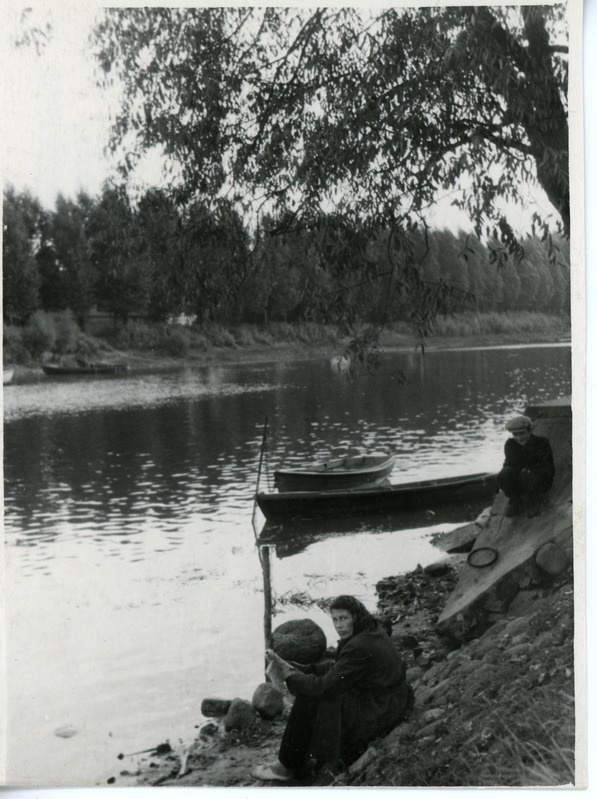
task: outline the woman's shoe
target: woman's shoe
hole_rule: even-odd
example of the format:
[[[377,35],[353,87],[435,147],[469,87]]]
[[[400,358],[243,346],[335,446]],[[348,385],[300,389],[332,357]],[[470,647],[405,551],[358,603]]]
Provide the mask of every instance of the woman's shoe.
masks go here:
[[[292,773],[287,770],[280,764],[272,764],[274,765],[258,766],[251,770],[251,776],[259,780],[266,781],[289,782],[292,778]]]

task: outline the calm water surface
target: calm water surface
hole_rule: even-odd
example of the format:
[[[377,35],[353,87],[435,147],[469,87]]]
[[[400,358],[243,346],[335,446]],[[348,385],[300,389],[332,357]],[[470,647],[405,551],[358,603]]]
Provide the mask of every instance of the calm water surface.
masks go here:
[[[148,748],[168,738],[174,747],[190,742],[203,722],[199,707],[204,696],[249,697],[263,676],[263,580],[251,522],[263,423],[267,414],[270,433],[261,489],[267,488],[275,464],[372,447],[398,454],[393,482],[496,469],[501,461],[505,419],[528,402],[570,394],[570,348],[542,347],[391,355],[378,373],[351,378],[339,372],[332,360],[198,368],[162,375],[112,379],[48,381],[7,387],[4,393],[4,475],[8,613],[9,723],[8,774],[11,784],[96,784],[128,767],[116,754]],[[275,623],[309,614],[323,625],[331,644],[336,636],[323,613],[300,606],[296,597],[322,598],[353,592],[374,608],[376,580],[433,561],[439,554],[429,541],[435,531],[452,527],[459,519],[416,529],[400,529],[397,520],[359,519],[303,528],[304,535],[272,551],[272,587],[277,600]]]

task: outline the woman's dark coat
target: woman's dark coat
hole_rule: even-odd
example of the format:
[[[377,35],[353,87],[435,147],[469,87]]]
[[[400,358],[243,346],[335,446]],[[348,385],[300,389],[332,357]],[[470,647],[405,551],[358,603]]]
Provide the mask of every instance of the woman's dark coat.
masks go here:
[[[288,676],[286,682],[291,692],[298,697],[295,706],[303,698],[319,701],[310,703],[311,708],[315,708],[311,722],[311,738],[307,754],[321,763],[339,761],[348,764],[358,757],[373,739],[386,734],[408,714],[412,700],[411,692],[406,680],[405,666],[390,639],[377,623],[373,622],[370,627],[340,643],[336,662],[324,676],[296,672]],[[306,729],[303,723],[302,736]]]

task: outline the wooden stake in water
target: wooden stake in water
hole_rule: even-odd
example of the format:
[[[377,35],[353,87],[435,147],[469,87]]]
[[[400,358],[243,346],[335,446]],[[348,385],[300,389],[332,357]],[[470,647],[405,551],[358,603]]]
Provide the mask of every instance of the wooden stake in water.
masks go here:
[[[255,526],[255,513],[257,505],[257,494],[259,491],[260,480],[261,476],[264,453],[266,445],[267,435],[268,418],[266,416],[264,424],[261,448],[259,462],[255,494],[252,518],[252,525],[256,539],[258,536]]]

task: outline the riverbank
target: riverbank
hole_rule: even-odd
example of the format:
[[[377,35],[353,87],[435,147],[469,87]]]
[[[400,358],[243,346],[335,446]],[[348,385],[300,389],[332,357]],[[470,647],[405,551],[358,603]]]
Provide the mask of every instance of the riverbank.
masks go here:
[[[479,638],[457,648],[435,631],[437,618],[456,583],[464,556],[455,554],[433,566],[396,577],[389,577],[377,583],[378,612],[392,621],[392,639],[404,657],[418,703],[412,717],[383,740],[372,745],[361,759],[336,779],[335,786],[554,786],[574,783],[574,639],[572,574],[568,572],[551,582],[537,583],[521,591],[505,613]],[[283,717],[272,722],[259,719],[247,732],[226,731],[219,718],[197,726],[197,738],[186,752],[174,750],[160,757],[153,753],[117,769],[108,782],[116,785],[229,786],[259,786],[249,773],[254,765],[274,761],[290,703],[289,697]]]
[[[285,340],[243,343],[231,338],[227,345],[212,345],[200,350],[193,349],[174,355],[159,348],[150,349],[122,348],[111,346],[100,340],[96,351],[100,355],[94,359],[110,363],[127,364],[129,374],[149,374],[210,365],[279,362],[288,362],[318,357],[341,359],[349,343],[349,339],[342,339],[331,335],[289,341]],[[569,329],[563,327],[560,331],[546,330],[501,332],[487,333],[476,335],[448,335],[436,336],[428,340],[425,347],[427,352],[464,349],[516,346],[534,346],[571,343]],[[381,339],[381,355],[399,352],[421,352],[414,336],[389,330]],[[12,383],[30,383],[47,379],[41,368],[47,354],[25,365],[15,364]]]

